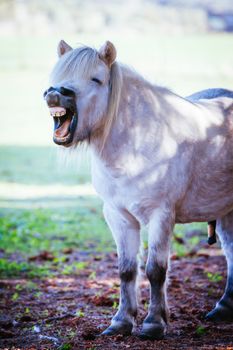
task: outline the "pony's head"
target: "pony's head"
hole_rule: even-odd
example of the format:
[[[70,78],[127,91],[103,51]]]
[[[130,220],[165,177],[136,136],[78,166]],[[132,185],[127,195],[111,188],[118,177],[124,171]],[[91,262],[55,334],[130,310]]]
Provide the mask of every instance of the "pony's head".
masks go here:
[[[58,53],[59,59],[54,68],[51,74],[51,87],[45,91],[44,96],[54,121],[54,132],[53,139],[56,144],[66,146],[76,145],[80,142],[87,140],[89,142],[98,136],[100,140],[100,148],[103,148],[117,113],[121,86],[121,71],[118,65],[115,61],[116,57],[116,50],[113,44],[108,41],[98,50],[84,46],[73,49],[66,43],[62,40],[58,46]]]

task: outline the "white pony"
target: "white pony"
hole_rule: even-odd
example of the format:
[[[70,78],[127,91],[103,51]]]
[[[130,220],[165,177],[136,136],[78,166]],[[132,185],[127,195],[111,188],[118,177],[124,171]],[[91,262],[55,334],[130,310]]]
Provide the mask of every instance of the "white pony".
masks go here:
[[[140,336],[144,338],[158,339],[164,336],[168,319],[168,309],[166,301],[166,273],[169,259],[170,241],[175,223],[186,223],[196,221],[211,221],[217,219],[217,231],[227,258],[228,268],[228,277],[225,293],[214,309],[207,315],[208,319],[216,321],[233,320],[233,92],[220,89],[209,89],[185,99],[162,87],[152,85],[126,66],[116,62],[116,49],[112,43],[106,42],[99,51],[88,47],[81,47],[73,49],[62,40],[58,47],[59,59],[51,75],[51,86],[44,95],[55,122],[54,142],[62,146],[75,148],[80,142],[87,141],[90,146],[92,155],[92,178],[94,187],[104,202],[104,215],[116,242],[119,260],[119,272],[121,281],[120,300],[119,308],[110,325],[102,334],[109,335],[131,333],[137,313],[136,282],[138,265],[137,260],[140,243],[140,225],[148,225],[148,258],[146,266],[146,272],[151,288],[148,314],[143,323]]]

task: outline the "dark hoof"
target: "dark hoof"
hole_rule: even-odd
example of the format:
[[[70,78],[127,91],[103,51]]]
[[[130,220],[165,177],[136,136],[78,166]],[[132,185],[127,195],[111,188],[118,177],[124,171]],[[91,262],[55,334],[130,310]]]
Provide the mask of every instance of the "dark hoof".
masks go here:
[[[101,335],[112,336],[118,334],[118,331],[114,328],[110,326],[111,327],[109,327],[102,332]]]
[[[163,325],[159,323],[144,323],[141,332],[139,333],[139,337],[144,340],[160,340],[164,338],[166,331],[166,327]]]
[[[133,325],[131,324],[126,323],[122,323],[116,322],[118,323],[110,326],[101,333],[101,335],[108,336],[112,336],[120,334],[123,335],[128,336],[126,335],[131,335],[133,327]]]
[[[216,308],[211,311],[206,315],[206,320],[214,322],[233,322],[233,309],[225,306],[218,305]]]

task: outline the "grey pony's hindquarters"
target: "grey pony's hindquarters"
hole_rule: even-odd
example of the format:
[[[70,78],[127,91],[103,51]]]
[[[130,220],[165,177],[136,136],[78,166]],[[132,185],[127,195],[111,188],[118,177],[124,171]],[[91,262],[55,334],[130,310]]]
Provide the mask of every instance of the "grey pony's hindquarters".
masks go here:
[[[197,92],[191,95],[186,97],[186,99],[192,102],[197,102],[201,99],[211,99],[219,97],[226,97],[233,98],[233,91],[227,90],[228,89],[216,88],[211,88],[213,89],[208,89]],[[216,221],[210,221],[212,222],[208,222],[208,244],[211,245],[215,243],[216,243],[216,233],[215,229],[216,225]],[[213,232],[212,233],[211,236],[209,235],[209,231]]]
[[[222,247],[224,251],[227,261],[228,274],[226,287],[225,292],[223,296],[212,311],[207,314],[206,319],[217,322],[218,321],[233,321],[233,260],[232,262],[233,256],[233,211],[220,220],[218,220],[217,233],[220,239]],[[233,91],[228,90],[226,89],[217,88],[213,89],[208,89],[197,92],[185,98],[192,102],[196,102],[202,99],[211,99],[219,97],[224,97],[233,98]],[[214,232],[216,225],[216,221],[212,221],[211,223],[214,227]]]

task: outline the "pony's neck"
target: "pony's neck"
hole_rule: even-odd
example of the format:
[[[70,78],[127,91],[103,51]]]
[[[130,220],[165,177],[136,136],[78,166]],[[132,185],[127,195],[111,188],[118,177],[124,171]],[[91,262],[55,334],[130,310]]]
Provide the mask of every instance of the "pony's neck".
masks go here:
[[[148,143],[150,147],[154,148],[159,147],[160,140],[158,137],[160,130],[167,126],[167,128],[173,128],[177,119],[182,117],[182,109],[187,109],[192,108],[192,104],[179,96],[176,95],[169,90],[163,87],[157,86],[151,84],[138,74],[129,68],[122,65],[120,66],[122,77],[122,81],[121,88],[119,92],[119,104],[116,117],[112,121],[111,128],[103,148],[101,149],[102,142],[101,137],[101,133],[94,139],[92,144],[101,157],[107,159],[117,159],[121,152],[137,152]]]

